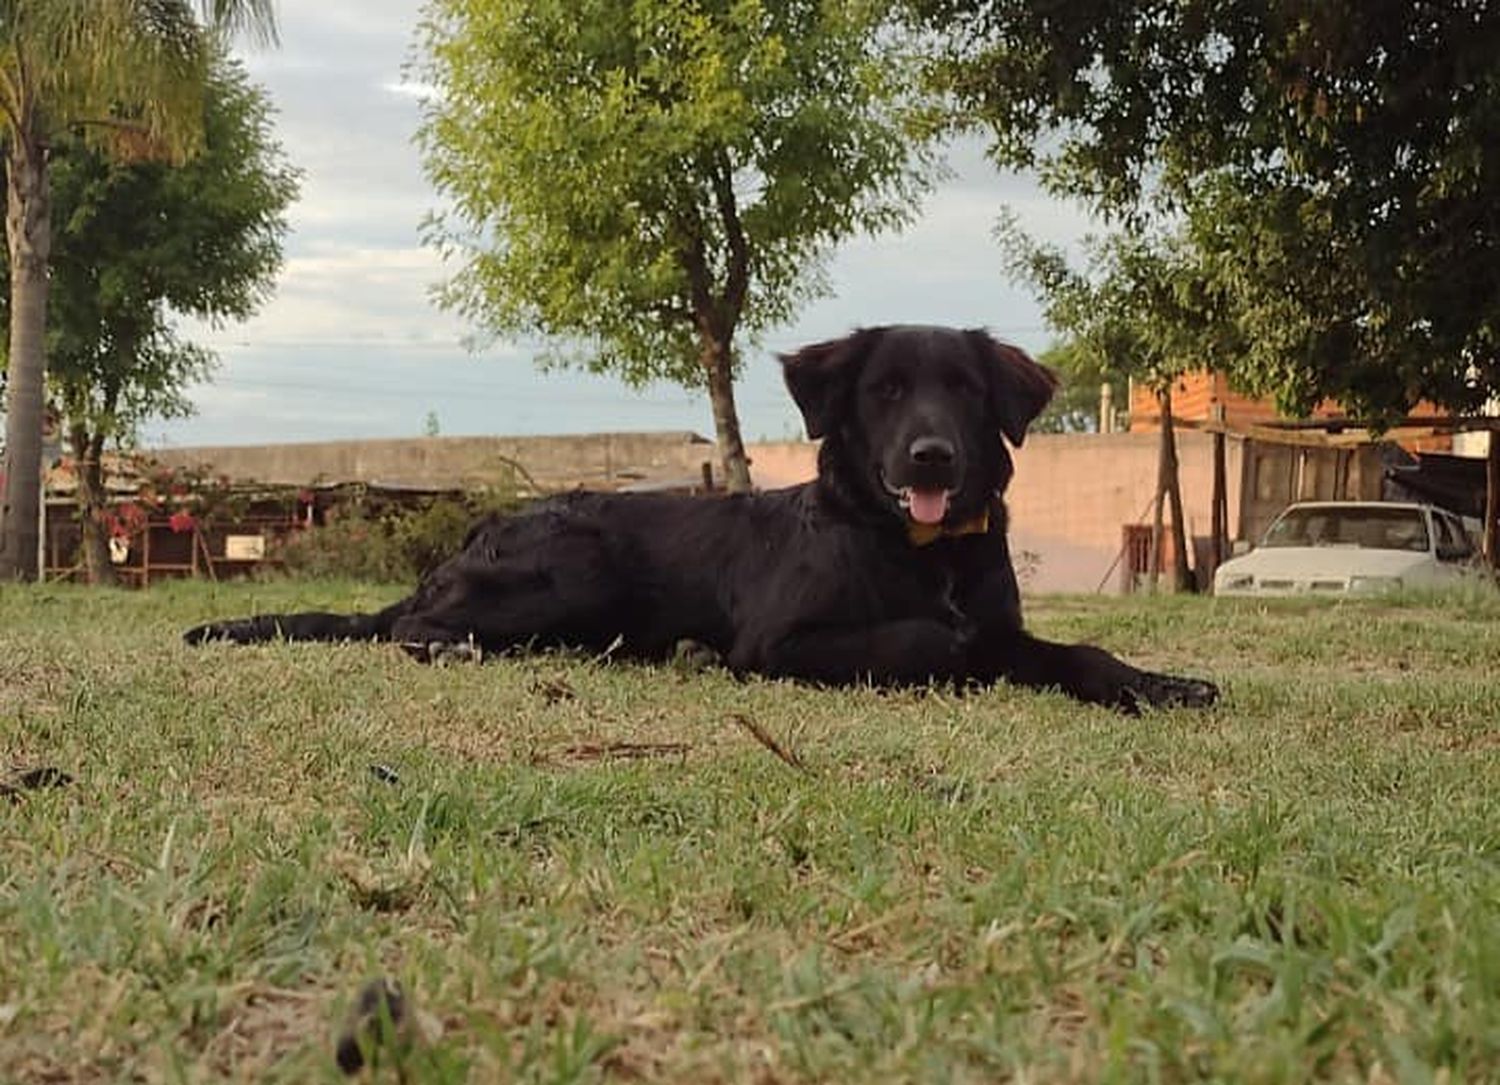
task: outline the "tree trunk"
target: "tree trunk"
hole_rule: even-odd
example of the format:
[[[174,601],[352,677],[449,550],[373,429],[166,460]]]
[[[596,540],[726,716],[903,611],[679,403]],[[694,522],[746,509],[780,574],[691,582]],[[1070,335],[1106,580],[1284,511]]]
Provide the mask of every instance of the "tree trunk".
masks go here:
[[[116,585],[118,577],[110,555],[108,536],[104,519],[108,504],[102,465],[103,434],[91,436],[82,427],[75,427],[70,436],[70,444],[76,463],[76,498],[80,519],[82,546],[88,583],[95,585]]]
[[[1158,393],[1162,433],[1162,466],[1161,473],[1171,507],[1174,568],[1173,587],[1176,592],[1192,592],[1195,585],[1189,561],[1186,537],[1186,526],[1181,494],[1180,477],[1175,441],[1175,430],[1172,413],[1170,388]]]
[[[44,339],[47,318],[48,266],[50,251],[50,198],[45,148],[35,136],[35,126],[23,123],[11,130],[7,144],[7,235],[11,280],[8,391],[3,505],[0,509],[0,580],[35,580],[38,570],[45,368]]]
[[[1182,473],[1178,469],[1178,432],[1172,421],[1172,393],[1166,392],[1161,400],[1161,446],[1166,457],[1167,498],[1172,504],[1172,591],[1193,591],[1197,584],[1193,577],[1193,567],[1188,561],[1188,525],[1187,516],[1182,515]]]
[[[1159,590],[1160,574],[1163,565],[1164,523],[1164,504],[1169,487],[1169,465],[1175,457],[1166,421],[1170,400],[1170,392],[1157,391],[1159,432],[1160,436],[1157,481],[1154,500],[1149,562],[1148,583],[1150,592],[1154,593]],[[1162,407],[1164,400],[1168,407]]]
[[[1182,504],[1170,391],[1169,386],[1156,392],[1160,432],[1157,491],[1154,504],[1149,583],[1152,591],[1158,590],[1165,538],[1163,503],[1169,503],[1172,523],[1171,539],[1173,558],[1173,589],[1178,592],[1192,591],[1195,586],[1188,560],[1185,519]]]
[[[732,348],[727,340],[715,337],[705,337],[702,350],[703,363],[706,369],[708,390],[714,418],[716,437],[724,470],[727,489],[731,492],[750,492],[751,486],[748,458],[743,444],[734,396],[732,369]]]
[[[1149,552],[1147,581],[1148,589],[1152,594],[1158,590],[1163,556],[1165,484],[1162,474],[1164,460],[1159,457],[1157,486],[1153,503],[1153,518]]]

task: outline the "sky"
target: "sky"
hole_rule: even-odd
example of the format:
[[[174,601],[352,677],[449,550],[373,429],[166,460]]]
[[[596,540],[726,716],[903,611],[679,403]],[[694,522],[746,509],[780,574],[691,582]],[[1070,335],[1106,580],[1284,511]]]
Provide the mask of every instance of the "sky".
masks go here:
[[[216,350],[221,362],[213,381],[193,391],[194,417],[144,426],[145,444],[167,446],[418,436],[434,425],[442,435],[521,434],[680,429],[712,435],[711,413],[703,396],[663,383],[638,392],[612,379],[578,372],[538,372],[529,351],[502,341],[471,352],[462,320],[434,306],[430,291],[445,278],[445,266],[420,238],[420,223],[439,203],[423,174],[414,136],[420,121],[420,99],[403,73],[412,53],[421,0],[324,0],[280,3],[280,46],[240,48],[239,55],[277,109],[276,135],[288,160],[304,173],[275,297],[252,320],[220,330],[189,323],[185,335]],[[808,305],[793,323],[766,335],[761,349],[748,351],[737,393],[744,433],[753,440],[800,437],[802,425],[781,384],[775,352],[839,335],[861,325],[910,322],[982,326],[1027,348],[1040,349],[1051,339],[1031,294],[1007,282],[991,231],[1007,206],[1031,235],[1072,247],[1091,226],[1082,210],[1046,195],[1030,177],[998,173],[975,142],[950,149],[951,177],[926,199],[917,221],[903,233],[847,242],[830,260],[831,295]]]

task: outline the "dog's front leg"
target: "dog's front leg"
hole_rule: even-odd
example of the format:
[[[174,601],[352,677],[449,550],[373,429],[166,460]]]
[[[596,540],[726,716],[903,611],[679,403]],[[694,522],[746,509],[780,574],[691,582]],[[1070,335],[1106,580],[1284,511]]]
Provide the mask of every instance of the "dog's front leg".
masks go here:
[[[961,679],[964,675],[969,641],[966,631],[933,619],[907,619],[860,627],[820,627],[796,630],[776,638],[764,650],[732,653],[730,662],[733,669],[834,685],[868,682],[877,685],[909,685]]]
[[[1020,631],[980,633],[973,648],[973,677],[989,679],[1004,678],[1013,683],[1033,688],[1054,688],[1084,702],[1107,706],[1132,714],[1147,706],[1207,707],[1217,699],[1218,689],[1212,682],[1146,671],[1132,666],[1100,648],[1083,644],[1061,644],[1045,641]]]

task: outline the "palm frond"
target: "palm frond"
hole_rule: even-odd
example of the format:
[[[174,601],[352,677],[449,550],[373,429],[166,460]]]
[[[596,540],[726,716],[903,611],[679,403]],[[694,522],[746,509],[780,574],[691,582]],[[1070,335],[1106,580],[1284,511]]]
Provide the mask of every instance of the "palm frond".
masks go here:
[[[135,144],[157,148],[155,153],[175,158],[192,152],[200,135],[204,83],[210,59],[228,35],[239,33],[267,43],[276,40],[273,0],[0,0],[0,86],[7,100],[24,98],[41,106],[52,124],[68,128],[83,124],[95,134],[137,129],[145,142]]]
[[[199,0],[199,6],[206,24],[221,33],[245,36],[259,44],[274,45],[278,40],[275,0]]]

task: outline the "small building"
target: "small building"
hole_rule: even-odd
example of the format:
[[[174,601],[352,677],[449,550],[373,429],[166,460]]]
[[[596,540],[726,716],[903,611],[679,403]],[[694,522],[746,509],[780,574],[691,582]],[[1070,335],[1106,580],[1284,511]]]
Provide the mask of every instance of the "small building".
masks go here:
[[[1172,384],[1172,412],[1174,419],[1189,426],[1219,422],[1233,433],[1284,421],[1273,400],[1248,396],[1232,389],[1225,373],[1199,370],[1183,374]],[[1149,387],[1132,381],[1129,394],[1129,428],[1131,432],[1155,432],[1159,430],[1158,407],[1155,395]],[[1399,443],[1410,451],[1448,452],[1453,450],[1454,438],[1450,432],[1408,437]],[[1309,415],[1310,422],[1342,419],[1347,412],[1334,400],[1324,400]],[[1411,419],[1440,419],[1451,413],[1424,401],[1412,408],[1407,417]]]

